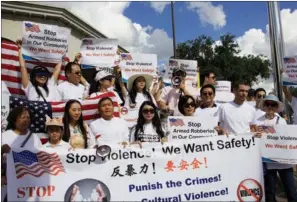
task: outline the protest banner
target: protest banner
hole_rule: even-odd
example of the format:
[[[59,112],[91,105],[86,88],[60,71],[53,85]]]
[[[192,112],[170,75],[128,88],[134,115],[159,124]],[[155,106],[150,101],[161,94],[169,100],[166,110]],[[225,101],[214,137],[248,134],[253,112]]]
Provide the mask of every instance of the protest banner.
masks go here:
[[[283,81],[283,85],[286,86],[293,86],[297,85],[297,56],[292,56],[288,57],[285,57],[284,60],[284,66]]]
[[[31,151],[18,149],[12,149],[7,158],[8,168],[8,201],[141,201],[145,202],[152,201],[222,201],[264,201],[264,194],[262,164],[257,138],[251,136],[237,137],[218,137],[202,138],[194,142],[190,141],[186,143],[166,143],[162,145],[158,143],[144,143],[142,149],[132,146],[124,148],[120,145],[110,145],[113,151],[105,157],[96,156],[95,150],[88,149],[76,151],[46,150]]]
[[[116,65],[115,63],[117,59],[118,40],[116,39],[100,39],[90,38],[86,38],[82,40],[80,51],[82,55],[82,68],[86,69],[98,67],[100,69],[112,69],[112,67]]]
[[[215,120],[213,118],[209,117],[198,117],[186,116],[182,117],[178,116],[169,116],[168,118],[168,122],[167,124],[169,133],[168,140],[169,142],[174,141],[196,140],[197,139],[203,137],[213,136],[218,134],[214,128],[217,124]]]
[[[58,26],[44,24],[33,22],[24,21],[23,24],[22,53],[25,60],[32,61],[36,61],[51,62],[56,63],[61,62],[63,57],[66,56],[68,50],[68,46],[70,33],[70,29]]]
[[[229,81],[216,81],[215,89],[216,91],[215,99],[215,103],[220,104],[222,104],[234,100],[234,95],[231,91],[231,82]]]
[[[273,126],[262,126],[264,133],[261,138],[260,145],[263,161],[268,162],[275,162],[287,164],[297,164],[297,138],[296,134],[297,126],[295,125],[277,125]]]
[[[139,107],[133,108],[132,108],[128,106],[125,106],[121,107],[120,111],[121,111],[120,115],[121,119],[124,119],[127,123],[129,128],[133,127],[137,122],[139,110]]]
[[[193,93],[196,94],[197,88],[198,87],[197,80],[198,67],[197,62],[196,60],[186,60],[174,59],[170,59],[168,63],[166,65],[164,78],[164,82],[166,86],[171,85],[172,73],[172,72],[175,67],[183,67],[185,70],[187,74],[185,81],[186,86],[188,91]]]
[[[10,110],[9,103],[9,99],[10,95],[2,91],[1,102],[1,132],[4,132],[6,130],[7,124],[7,118]]]

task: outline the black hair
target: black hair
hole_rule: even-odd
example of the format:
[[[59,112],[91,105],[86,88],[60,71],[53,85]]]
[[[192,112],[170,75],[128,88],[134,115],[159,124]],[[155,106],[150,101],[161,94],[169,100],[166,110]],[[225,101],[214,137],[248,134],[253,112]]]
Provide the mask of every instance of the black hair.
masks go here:
[[[65,67],[65,77],[68,78],[67,73],[72,73],[72,66],[75,65],[79,66],[80,68],[81,70],[81,68],[80,64],[79,64],[75,62],[68,62]]]
[[[256,94],[254,89],[250,88],[248,91],[248,97],[255,97]]]
[[[207,88],[211,88],[212,89],[214,94],[216,93],[215,88],[212,84],[205,84],[207,85],[203,85],[200,90],[200,95],[202,95],[204,89]]]
[[[100,81],[101,81],[107,78],[111,78],[112,80],[112,76],[110,75],[111,76],[107,76],[96,82],[92,82],[90,86],[89,93],[90,96],[92,93],[96,93],[96,92],[100,91],[101,85],[100,86]],[[94,80],[98,72],[97,70],[95,73],[94,71],[93,78]]]
[[[264,91],[264,92],[266,96],[266,90],[263,88],[259,88],[255,90],[255,96],[256,96],[258,92],[263,91]]]
[[[234,89],[238,89],[239,87],[239,85],[244,85],[249,86],[249,85],[246,81],[240,80],[238,82],[237,80],[234,84]]]
[[[136,78],[135,79],[133,82],[132,87],[129,93],[130,102],[133,104],[136,104],[136,101],[135,101],[137,94],[138,90],[137,92],[137,82],[136,82],[139,77],[143,77],[141,76],[140,76]],[[151,95],[150,94],[146,89],[146,82],[145,85],[142,91],[142,92],[146,98],[148,98],[149,101],[153,102],[152,99]]]
[[[63,120],[64,128],[64,134],[62,139],[67,142],[69,141],[71,135],[70,132],[69,125],[70,117],[69,110],[72,104],[77,103],[81,106],[82,106],[80,102],[78,100],[72,99],[73,100],[69,100],[66,104],[65,107]],[[84,142],[85,140],[85,146],[83,147],[87,148],[88,146],[87,140],[88,140],[87,136],[87,132],[85,127],[84,126],[83,117],[82,113],[80,117],[78,120],[78,124],[83,136]]]
[[[210,77],[211,74],[214,74],[215,76],[215,71],[209,70],[205,70],[207,71],[201,71],[200,74],[200,81],[201,87],[203,85],[205,78],[206,77]]]
[[[60,140],[62,140],[63,136],[63,127],[59,126],[51,125],[52,126],[47,126],[46,130],[48,133],[48,129],[52,127],[59,127],[61,130]],[[50,135],[48,135],[48,142],[50,143],[51,142]]]
[[[152,124],[158,135],[160,139],[161,140],[164,136],[165,138],[165,134],[161,126],[161,123],[160,118],[157,112],[157,108],[154,104],[153,102],[149,101],[144,101],[140,107],[139,112],[138,118],[137,120],[137,124],[134,126],[135,130],[134,137],[135,141],[139,141],[139,137],[138,136],[139,132],[144,132],[144,128],[143,127],[145,123],[145,119],[143,115],[142,111],[145,105],[148,105],[154,108],[154,116],[152,120]]]
[[[44,72],[48,74],[47,80],[46,81],[44,85],[42,86],[41,87],[46,91],[47,97],[49,93],[49,90],[47,86],[48,81],[50,74],[49,70],[45,67],[41,66],[35,66],[32,70],[30,74],[30,81],[34,87],[38,96],[38,98],[43,96],[39,88],[38,89],[38,84],[36,80],[36,74],[39,72]]]
[[[109,97],[104,97],[98,101],[98,108],[99,108],[102,102],[106,100],[108,100],[112,102],[113,104],[113,100]]]
[[[30,118],[30,124],[32,121],[33,116],[31,111],[26,107],[22,106],[18,106],[20,107],[13,108],[10,112],[7,118],[7,122],[8,122],[6,129],[7,130],[14,130],[16,129],[16,125],[15,125],[17,120],[22,113],[26,111],[28,111]]]
[[[194,101],[195,107],[196,109],[196,104],[195,100],[192,96],[188,95],[183,95],[185,96],[181,96],[178,103],[178,109],[180,112],[181,113],[184,115],[184,106],[188,101],[188,99],[192,99],[193,103]]]

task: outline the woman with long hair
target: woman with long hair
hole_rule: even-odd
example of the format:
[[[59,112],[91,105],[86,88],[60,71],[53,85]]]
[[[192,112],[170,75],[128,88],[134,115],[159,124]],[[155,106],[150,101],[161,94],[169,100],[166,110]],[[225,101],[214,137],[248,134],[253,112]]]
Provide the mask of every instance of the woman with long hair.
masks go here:
[[[195,111],[196,107],[196,103],[194,98],[192,96],[188,95],[183,95],[185,96],[181,96],[179,100],[178,105],[179,112],[185,116],[194,116]]]
[[[93,148],[95,144],[94,141],[94,136],[89,129],[87,124],[83,122],[82,107],[81,103],[77,100],[72,99],[68,101],[65,106],[63,121],[64,129],[63,139],[65,142],[69,142],[70,146],[73,148],[85,149],[88,148]]]
[[[271,163],[264,163],[264,174],[266,201],[276,201],[275,195],[276,193],[277,174],[279,174],[281,180],[284,186],[284,189],[287,196],[288,201],[297,201],[297,195],[296,186],[294,182],[293,168],[292,165],[287,164]],[[259,104],[259,108],[265,112],[265,114],[256,118],[253,122],[254,131],[257,136],[261,136],[263,130],[263,126],[271,126],[281,124],[285,125],[286,123],[285,119],[281,117],[278,113],[283,111],[284,107],[283,103],[279,101],[278,97],[274,95],[269,95],[262,99]]]
[[[57,101],[61,100],[60,94],[59,93],[57,89],[57,84],[62,65],[62,63],[58,63],[55,67],[53,74],[50,76],[51,74],[47,68],[42,66],[35,66],[32,70],[29,76],[23,56],[21,50],[22,42],[21,40],[17,40],[16,42],[18,46],[19,52],[18,51],[19,58],[20,70],[21,74],[22,88],[26,95],[28,99],[28,100],[41,101]]]
[[[130,134],[130,142],[159,142],[163,141],[165,137],[165,133],[161,125],[160,119],[157,110],[156,106],[150,101],[144,101],[140,107],[139,112],[138,120],[136,125],[132,127]]]
[[[139,75],[134,75],[128,79],[128,90],[129,94],[126,96],[125,105],[130,107],[133,108],[135,107],[138,108],[141,106],[144,101],[149,101],[156,105],[156,102],[154,98],[148,90],[152,83],[153,79],[154,78],[150,75],[146,74],[137,74]]]

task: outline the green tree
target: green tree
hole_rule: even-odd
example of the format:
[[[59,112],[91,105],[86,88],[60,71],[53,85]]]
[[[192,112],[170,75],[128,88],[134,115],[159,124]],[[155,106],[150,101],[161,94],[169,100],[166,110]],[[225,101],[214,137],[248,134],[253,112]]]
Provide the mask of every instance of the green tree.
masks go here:
[[[220,37],[219,43],[215,44],[215,41],[211,37],[203,35],[198,37],[193,40],[189,40],[185,42],[178,44],[176,51],[179,59],[197,60],[201,75],[210,70],[214,71],[220,79],[228,80],[232,82],[242,79],[246,80],[250,85],[254,82],[258,82],[259,78],[268,78],[270,73],[269,68],[269,64],[268,59],[261,55],[256,56],[252,55],[248,55],[242,56],[239,55],[241,51],[235,39],[235,35],[227,34]],[[203,77],[200,78],[203,80]]]

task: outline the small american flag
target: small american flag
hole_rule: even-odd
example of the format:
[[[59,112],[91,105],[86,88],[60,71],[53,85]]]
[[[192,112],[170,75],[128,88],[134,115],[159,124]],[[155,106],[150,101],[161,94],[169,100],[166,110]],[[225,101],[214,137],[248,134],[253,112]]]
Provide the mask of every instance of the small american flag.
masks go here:
[[[284,63],[287,64],[296,63],[296,61],[294,57],[287,57],[285,58],[284,59]]]
[[[26,33],[28,31],[32,32],[36,32],[39,33],[40,31],[39,25],[29,23],[25,23],[25,25]]]
[[[169,118],[171,119],[169,119],[170,125],[171,126],[184,126],[184,123],[182,119]]]
[[[265,133],[273,134],[276,133],[276,132],[273,126],[262,126]]]
[[[132,60],[132,58],[131,54],[126,53],[122,53],[121,55],[121,59],[124,60]]]
[[[58,155],[55,153],[50,154],[42,151],[35,153],[34,153],[30,151],[26,150],[21,152],[16,152],[12,151],[15,168],[17,179],[19,179],[26,175],[30,175],[35,177],[38,178],[41,176],[46,173],[52,175],[56,176],[61,172],[65,172],[64,168]]]

